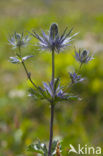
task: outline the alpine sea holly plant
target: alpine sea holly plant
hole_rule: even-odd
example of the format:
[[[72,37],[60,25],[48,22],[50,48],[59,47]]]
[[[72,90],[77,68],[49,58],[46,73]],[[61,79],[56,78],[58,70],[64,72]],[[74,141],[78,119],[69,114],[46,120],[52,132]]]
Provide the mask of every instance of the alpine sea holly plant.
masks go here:
[[[38,153],[45,156],[51,156],[55,155],[59,156],[61,151],[61,149],[57,146],[59,146],[58,141],[53,140],[53,127],[54,113],[55,107],[58,102],[62,102],[72,100],[78,99],[78,97],[76,96],[70,95],[70,94],[66,92],[70,86],[80,82],[84,80],[79,73],[73,72],[74,73],[69,72],[70,77],[71,81],[69,85],[66,85],[66,89],[65,87],[60,85],[60,81],[59,77],[55,79],[55,53],[59,53],[58,54],[62,51],[67,47],[71,45],[72,38],[78,34],[79,33],[75,33],[75,34],[71,36],[72,29],[68,32],[67,33],[67,28],[65,28],[64,32],[60,35],[57,24],[53,23],[50,27],[48,34],[46,34],[43,30],[41,36],[34,31],[33,31],[26,36],[23,35],[25,34],[14,33],[14,35],[9,37],[9,43],[12,45],[13,49],[17,48],[18,50],[15,57],[10,57],[10,62],[14,64],[22,63],[20,64],[22,64],[27,75],[28,80],[30,81],[33,86],[33,87],[29,89],[30,95],[31,96],[35,99],[43,99],[47,100],[50,105],[51,110],[50,127],[50,136],[49,140],[48,149],[46,145],[46,144],[38,142],[39,143],[29,145],[28,148],[29,151],[37,152]],[[32,36],[38,40],[38,45],[40,49],[40,50],[47,51],[47,50],[51,52],[52,66],[51,81],[48,83],[43,82],[43,86],[39,86],[35,84],[31,77],[31,73],[28,70],[26,66],[25,61],[30,58],[34,56],[33,55],[27,56],[23,56],[22,53],[22,48],[27,46],[32,37],[29,36]],[[93,59],[92,55],[91,57],[88,50],[79,50],[79,52],[78,53],[75,49],[75,54],[74,56],[76,60],[80,63],[80,69],[83,64],[87,63]]]

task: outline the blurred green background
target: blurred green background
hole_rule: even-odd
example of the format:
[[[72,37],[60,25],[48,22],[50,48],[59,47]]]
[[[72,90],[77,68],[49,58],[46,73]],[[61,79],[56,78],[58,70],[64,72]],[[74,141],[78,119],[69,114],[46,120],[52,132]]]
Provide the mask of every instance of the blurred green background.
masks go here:
[[[78,144],[92,146],[99,146],[103,149],[103,52],[103,0],[0,0],[0,156],[35,156],[37,155],[26,151],[26,146],[33,142],[38,138],[42,141],[48,142],[49,136],[49,125],[50,111],[49,104],[45,101],[33,101],[28,95],[28,88],[30,84],[27,80],[26,75],[21,65],[13,65],[8,60],[10,56],[15,56],[16,51],[12,49],[8,44],[8,39],[9,33],[30,31],[34,29],[39,33],[42,29],[47,32],[51,23],[56,22],[60,28],[61,33],[67,25],[69,30],[73,26],[73,33],[80,32],[78,36],[76,36],[71,47],[58,55],[56,55],[56,76],[60,76],[62,85],[71,81],[68,74],[69,71],[78,70],[79,65],[73,57],[74,50],[74,46],[77,48],[85,48],[94,54],[95,59],[86,65],[83,66],[81,73],[87,79],[82,83],[76,85],[68,91],[80,96],[82,100],[69,103],[61,103],[56,106],[54,125],[54,138],[58,138],[63,139],[63,156],[67,156],[69,144],[74,145],[76,149]],[[38,85],[42,85],[42,81],[51,81],[51,54],[47,52],[39,52],[37,48],[34,45],[37,41],[33,38],[30,45],[22,51],[23,55],[34,54],[34,58],[26,62],[29,71],[32,72],[32,76],[34,80]]]

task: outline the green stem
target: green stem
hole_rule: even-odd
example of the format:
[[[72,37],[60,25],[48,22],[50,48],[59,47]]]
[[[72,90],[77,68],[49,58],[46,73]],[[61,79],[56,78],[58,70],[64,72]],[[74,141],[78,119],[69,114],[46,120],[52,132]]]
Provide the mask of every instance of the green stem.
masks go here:
[[[54,95],[55,97],[54,92],[54,77],[55,71],[54,60],[54,56],[55,54],[53,49],[52,54],[52,78],[53,92],[53,98],[51,104],[51,113],[50,126],[50,134],[49,143],[48,156],[51,156],[52,143],[53,137],[53,128],[54,114]]]

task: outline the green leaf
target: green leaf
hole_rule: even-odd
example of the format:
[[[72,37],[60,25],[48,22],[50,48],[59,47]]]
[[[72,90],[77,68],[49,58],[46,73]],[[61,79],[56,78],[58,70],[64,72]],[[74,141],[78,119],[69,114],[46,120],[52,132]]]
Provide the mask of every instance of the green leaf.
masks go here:
[[[44,156],[47,156],[48,152],[46,145],[44,143],[40,143],[40,141],[37,142],[39,143],[34,144],[36,143],[32,144],[31,144],[27,147],[27,151],[34,152],[41,154]]]
[[[78,96],[68,96],[68,100],[78,100],[79,99]]]
[[[41,149],[38,144],[32,144],[27,147],[27,151],[34,152],[42,154],[44,154],[42,150]]]
[[[76,100],[80,99],[76,96],[68,95],[69,94],[65,95],[62,97],[56,96],[55,98],[55,102],[60,102],[64,101],[64,102],[72,100]]]
[[[49,97],[47,95],[46,91],[45,91],[40,87],[36,88],[38,89],[29,88],[29,94],[30,92],[29,96],[31,96],[36,100],[42,99],[40,100],[46,99],[46,101]]]
[[[29,95],[33,97],[35,98],[33,99],[42,99],[43,97],[38,90],[32,89],[34,88],[29,88],[29,92],[30,94]]]
[[[39,85],[38,90],[43,97],[43,98],[47,99],[47,95],[46,91],[44,91]]]

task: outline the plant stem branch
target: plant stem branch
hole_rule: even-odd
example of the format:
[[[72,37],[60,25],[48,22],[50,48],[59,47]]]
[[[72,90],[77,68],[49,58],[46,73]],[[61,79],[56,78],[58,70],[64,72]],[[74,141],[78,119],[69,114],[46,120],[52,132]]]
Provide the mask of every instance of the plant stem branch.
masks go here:
[[[31,73],[29,72],[28,71],[24,62],[22,60],[22,64],[24,68],[24,69],[29,80],[36,89],[37,87],[36,85],[31,78]]]
[[[23,66],[27,76],[29,80],[36,89],[37,87],[36,85],[31,78],[31,73],[29,72],[28,71],[24,62],[22,59],[21,50],[20,46],[19,48],[20,57],[22,61],[23,62],[21,62]]]

